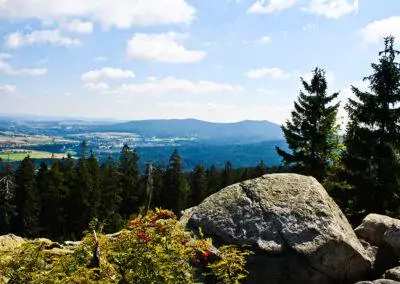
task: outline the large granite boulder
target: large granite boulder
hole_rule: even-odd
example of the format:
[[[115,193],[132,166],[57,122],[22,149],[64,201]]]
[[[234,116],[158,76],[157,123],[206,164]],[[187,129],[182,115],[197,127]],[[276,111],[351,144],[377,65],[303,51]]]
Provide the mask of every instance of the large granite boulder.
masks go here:
[[[375,256],[373,258],[373,266],[374,276],[377,277],[389,269],[398,266],[398,262],[400,258],[400,220],[392,218],[387,216],[375,214],[370,214],[364,218],[360,226],[355,229],[356,234],[361,241],[367,242],[369,246],[374,248],[375,252]]]
[[[182,222],[189,228],[195,230],[200,227],[205,235],[213,237],[217,244],[249,245],[256,254],[248,259],[248,269],[250,273],[246,283],[353,283],[368,274],[371,268],[371,261],[366,251],[357,238],[346,218],[337,205],[315,178],[292,174],[271,174],[256,179],[250,180],[230,186],[207,198],[199,205],[183,212]]]

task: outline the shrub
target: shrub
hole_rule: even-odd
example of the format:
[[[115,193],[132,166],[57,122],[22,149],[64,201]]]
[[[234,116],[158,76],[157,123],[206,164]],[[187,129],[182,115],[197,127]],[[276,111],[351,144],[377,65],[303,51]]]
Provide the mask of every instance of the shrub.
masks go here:
[[[245,259],[249,252],[240,250],[232,246],[221,247],[217,250],[213,248],[211,239],[207,239],[202,236],[196,237],[184,230],[173,213],[166,210],[157,209],[131,221],[126,229],[112,236],[88,233],[77,247],[72,250],[60,249],[47,249],[43,242],[26,243],[18,249],[12,252],[13,257],[6,257],[0,254],[0,275],[9,279],[9,283],[136,283],[199,283],[203,282],[226,283],[237,283],[246,276]],[[94,259],[100,260],[94,263]]]

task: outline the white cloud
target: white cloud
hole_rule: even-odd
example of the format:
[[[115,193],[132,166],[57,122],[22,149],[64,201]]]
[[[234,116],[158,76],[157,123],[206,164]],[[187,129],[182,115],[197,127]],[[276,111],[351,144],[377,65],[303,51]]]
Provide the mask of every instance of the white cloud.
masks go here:
[[[256,0],[256,2],[249,8],[248,13],[261,14],[265,14],[282,11],[288,9],[292,7],[296,4],[298,0]]]
[[[249,78],[250,79],[259,79],[267,77],[270,77],[274,79],[281,79],[289,76],[289,74],[285,74],[285,73],[282,69],[276,68],[262,68],[260,69],[252,69],[245,73],[245,76]]]
[[[262,37],[257,40],[256,39],[256,43],[261,44],[267,44],[271,42],[272,40],[273,39],[269,36],[264,36]]]
[[[154,25],[160,25],[192,22],[195,17],[196,12],[195,8],[187,3],[186,0],[121,0],[71,0],[67,1],[63,0],[43,0],[39,1],[29,0],[20,0],[0,1],[0,18],[11,19],[31,19],[33,18],[43,20],[65,18],[83,18],[100,23],[105,27],[114,26],[118,28],[128,28],[139,25],[145,26]]]
[[[104,56],[97,56],[99,57],[95,57],[94,60],[95,61],[101,62],[109,60],[108,59],[108,58]]]
[[[238,93],[245,92],[245,90],[242,86],[238,85],[223,84],[217,83],[210,81],[201,81],[195,82],[183,79],[179,79],[172,77],[166,77],[161,79],[153,78],[146,83],[138,84],[124,84],[119,88],[113,91],[119,93],[130,95],[162,95],[173,92],[174,93],[191,93],[195,94],[218,93]]]
[[[83,87],[88,90],[93,91],[104,91],[109,90],[109,86],[105,83],[87,82],[89,83],[85,83]]]
[[[17,86],[13,85],[0,85],[0,93],[16,93],[17,91]]]
[[[9,64],[9,63],[3,60],[7,58],[1,57],[0,58],[0,72],[4,73],[8,75],[20,75],[39,76],[44,75],[47,73],[47,69],[43,68],[31,69],[28,68],[16,69]]]
[[[200,61],[205,58],[207,54],[205,51],[195,50],[188,50],[183,46],[182,41],[188,36],[186,35],[173,32],[161,34],[145,34],[139,33],[134,35],[132,39],[128,42],[126,51],[129,59],[138,59],[163,62],[176,63],[191,63]]]
[[[24,46],[38,44],[49,44],[61,46],[68,46],[66,47],[75,46],[81,44],[80,40],[78,39],[67,37],[61,35],[59,30],[37,30],[25,35],[19,32],[12,33],[6,36],[6,40],[5,44],[7,48],[12,49],[16,49],[20,48]]]
[[[320,16],[324,16],[331,19],[337,19],[345,15],[352,13],[357,13],[359,6],[359,0],[311,0],[309,6],[303,9],[303,10]]]
[[[73,19],[71,20],[66,22],[62,22],[61,25],[63,28],[67,30],[72,32],[89,34],[93,32],[94,26],[95,25],[91,22],[87,21],[83,21],[79,19]]]
[[[96,70],[92,70],[82,74],[81,79],[85,82],[97,82],[101,81],[105,79],[119,79],[134,78],[135,76],[134,72],[129,70],[125,70],[117,68],[106,67],[101,69]]]
[[[365,27],[359,31],[364,43],[369,44],[373,44],[378,43],[383,37],[388,35],[392,35],[396,37],[400,37],[400,16],[396,16],[388,18],[372,22]]]

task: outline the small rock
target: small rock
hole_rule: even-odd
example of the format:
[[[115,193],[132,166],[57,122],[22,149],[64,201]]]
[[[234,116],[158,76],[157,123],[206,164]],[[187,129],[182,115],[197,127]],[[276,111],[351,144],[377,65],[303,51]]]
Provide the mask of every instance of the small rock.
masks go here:
[[[366,241],[372,245],[378,247],[383,245],[385,240],[384,241],[384,236],[390,229],[395,228],[400,229],[400,220],[392,218],[387,216],[375,214],[370,214],[365,217],[360,226],[355,229],[355,232],[358,238],[362,239]]]
[[[393,268],[389,270],[384,273],[383,278],[398,281],[400,281],[400,266]]]

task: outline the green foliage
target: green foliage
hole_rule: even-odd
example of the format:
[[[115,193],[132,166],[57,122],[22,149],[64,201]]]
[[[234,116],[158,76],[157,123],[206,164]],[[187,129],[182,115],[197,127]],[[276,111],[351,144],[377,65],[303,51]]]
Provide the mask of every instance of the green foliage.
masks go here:
[[[334,162],[335,155],[338,151],[339,143],[338,126],[336,122],[336,117],[339,104],[330,105],[338,96],[338,92],[331,95],[327,95],[327,83],[324,70],[315,67],[313,73],[313,77],[309,84],[301,77],[302,85],[306,92],[301,91],[297,102],[295,102],[291,120],[286,122],[282,129],[291,153],[288,153],[277,147],[277,152],[283,159],[285,163],[293,167],[295,171],[304,174],[313,176],[322,182],[325,179]]]
[[[127,229],[112,237],[100,234],[87,234],[79,245],[72,251],[66,251],[57,253],[47,247],[46,242],[39,241],[24,244],[21,248],[11,252],[0,252],[0,276],[6,277],[12,283],[126,283],[200,283],[204,281],[207,273],[214,278],[216,283],[237,283],[246,277],[245,260],[249,253],[230,246],[220,248],[216,255],[211,252],[212,244],[211,240],[200,237],[194,238],[182,228],[175,216],[171,211],[156,209],[155,213],[151,210],[146,216],[141,216],[131,221]],[[89,267],[93,257],[93,250],[98,247],[100,254],[100,264],[96,267]]]
[[[28,155],[21,163],[15,174],[15,185],[16,183],[14,202],[16,210],[16,214],[14,215],[13,226],[13,231],[20,235],[23,234],[27,236],[34,236],[38,234],[39,230],[40,199],[35,177],[35,168],[32,160]]]
[[[343,161],[348,172],[347,180],[354,188],[355,209],[367,213],[371,212],[378,213],[394,213],[398,210],[400,203],[399,193],[400,177],[400,110],[399,106],[400,98],[400,72],[398,60],[399,51],[394,50],[394,37],[385,37],[385,49],[380,54],[379,63],[372,63],[373,74],[363,79],[369,81],[370,92],[364,92],[355,87],[351,87],[357,99],[350,99],[346,107],[350,120],[345,138],[346,154]]]
[[[165,203],[166,207],[170,209],[177,214],[179,214],[181,210],[185,209],[186,207],[190,190],[188,181],[183,174],[182,165],[182,161],[177,149],[176,148],[170,158],[170,162],[165,173],[164,178],[164,185],[161,196]]]

